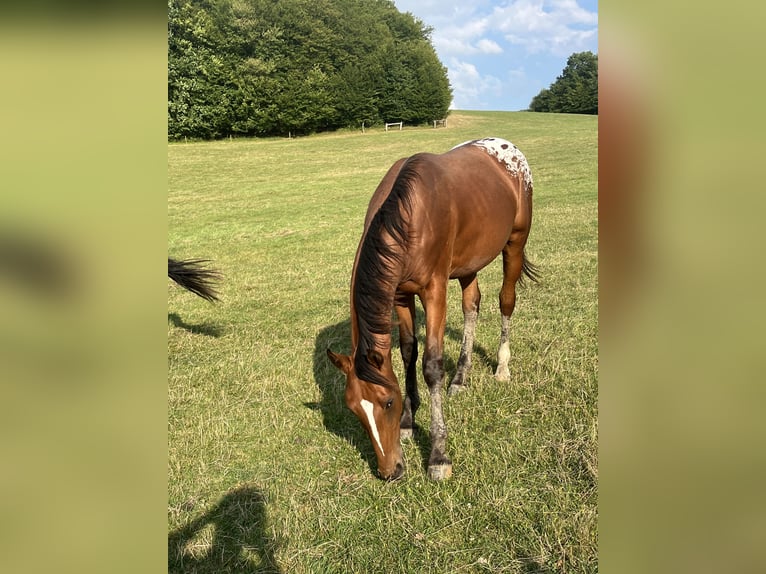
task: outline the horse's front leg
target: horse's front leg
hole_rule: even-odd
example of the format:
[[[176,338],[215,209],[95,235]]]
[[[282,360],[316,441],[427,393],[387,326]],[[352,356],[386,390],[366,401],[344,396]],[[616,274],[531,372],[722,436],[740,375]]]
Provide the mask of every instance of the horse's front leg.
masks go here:
[[[416,334],[416,319],[415,299],[413,294],[396,293],[395,309],[398,320],[400,350],[406,374],[406,395],[400,425],[400,438],[405,439],[412,438],[414,427],[415,414],[420,404],[420,399],[417,384],[417,360],[418,354]]]
[[[428,465],[428,478],[435,480],[440,480],[450,477],[452,473],[452,462],[446,453],[447,430],[443,415],[442,404],[442,390],[445,372],[443,365],[443,340],[446,322],[446,299],[447,287],[446,280],[437,285],[433,285],[421,296],[426,314],[426,340],[423,364],[424,377],[430,393],[431,417],[430,435],[431,443],[431,449]]]

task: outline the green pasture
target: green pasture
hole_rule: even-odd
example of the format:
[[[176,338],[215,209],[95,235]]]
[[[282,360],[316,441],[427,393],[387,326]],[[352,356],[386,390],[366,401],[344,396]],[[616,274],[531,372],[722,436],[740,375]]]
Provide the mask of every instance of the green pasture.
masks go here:
[[[178,258],[210,258],[223,275],[220,303],[212,304],[168,283],[168,556],[170,573],[317,573],[598,572],[597,559],[597,329],[597,117],[505,112],[452,112],[446,128],[405,127],[403,131],[346,131],[295,139],[250,139],[170,144],[168,150],[168,203],[169,255]],[[420,151],[442,152],[466,140],[495,135],[512,141],[526,154],[534,176],[534,220],[526,253],[541,271],[541,282],[521,287],[511,329],[511,382],[501,383],[493,379],[500,326],[497,296],[501,280],[501,262],[495,261],[478,275],[483,296],[470,389],[444,402],[454,476],[438,483],[427,480],[429,397],[420,375],[423,404],[416,417],[422,433],[403,445],[407,468],[403,479],[389,484],[375,478],[375,456],[367,434],[343,402],[344,377],[326,359],[325,348],[349,353],[349,278],[367,203],[377,184],[393,161]],[[451,286],[444,363],[451,378],[458,357],[462,326],[458,284]],[[394,361],[403,380],[398,353]]]

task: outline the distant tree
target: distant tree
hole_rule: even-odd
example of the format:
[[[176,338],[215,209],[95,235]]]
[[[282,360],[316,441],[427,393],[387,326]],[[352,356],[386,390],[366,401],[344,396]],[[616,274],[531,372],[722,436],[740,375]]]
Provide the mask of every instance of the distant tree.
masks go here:
[[[551,112],[551,104],[552,94],[550,89],[542,89],[540,93],[533,98],[530,104],[529,109],[536,112]]]
[[[421,124],[446,116],[452,93],[446,70],[439,61],[430,40],[431,30],[409,13],[401,14],[390,0],[181,0],[168,0],[168,135],[171,140],[186,137],[209,139],[237,135],[274,135],[299,134],[399,120]]]
[[[598,114],[598,56],[590,52],[573,53],[568,59],[567,64],[562,73],[550,87],[543,90],[533,98],[529,106],[530,111],[587,114]]]

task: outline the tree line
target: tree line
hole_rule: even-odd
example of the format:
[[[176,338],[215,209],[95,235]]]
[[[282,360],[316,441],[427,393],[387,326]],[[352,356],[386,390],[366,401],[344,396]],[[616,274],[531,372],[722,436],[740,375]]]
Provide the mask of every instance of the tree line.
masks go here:
[[[529,107],[529,111],[590,114],[598,114],[598,56],[589,51],[588,52],[574,53],[568,59],[566,67],[556,81],[533,98]]]
[[[261,136],[299,134],[399,121],[409,124],[421,124],[445,117],[453,94],[445,68],[438,59],[431,42],[431,29],[409,13],[401,14],[390,0],[168,0],[168,138],[173,139],[191,138],[214,139],[232,135]]]

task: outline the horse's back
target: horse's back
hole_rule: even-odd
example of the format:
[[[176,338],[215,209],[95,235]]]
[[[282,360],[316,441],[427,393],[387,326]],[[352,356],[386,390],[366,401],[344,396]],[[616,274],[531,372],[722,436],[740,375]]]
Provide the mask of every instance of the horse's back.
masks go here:
[[[477,151],[482,151],[493,159],[495,164],[501,167],[511,178],[519,181],[519,185],[524,192],[531,194],[532,186],[532,175],[526,158],[519,148],[512,143],[501,138],[491,137],[467,142],[454,147],[444,155],[451,154],[475,153]]]
[[[413,209],[411,233],[421,239],[413,246],[412,259],[428,260],[427,253],[439,250],[449,254],[449,276],[455,278],[475,273],[492,261],[515,235],[526,237],[531,220],[531,206],[524,174],[521,168],[512,174],[506,163],[478,145],[462,145],[442,154],[419,154],[410,160],[418,162],[418,181]]]
[[[422,197],[416,204],[420,206],[423,214],[414,214],[413,224],[425,220],[434,228],[434,241],[443,245],[448,243],[452,245],[454,252],[453,258],[466,259],[463,252],[471,252],[470,260],[494,258],[510,239],[512,234],[529,226],[531,211],[529,203],[530,199],[523,174],[510,172],[504,164],[480,147],[467,145],[451,150],[444,154],[419,154],[416,161],[420,161],[418,194]]]

